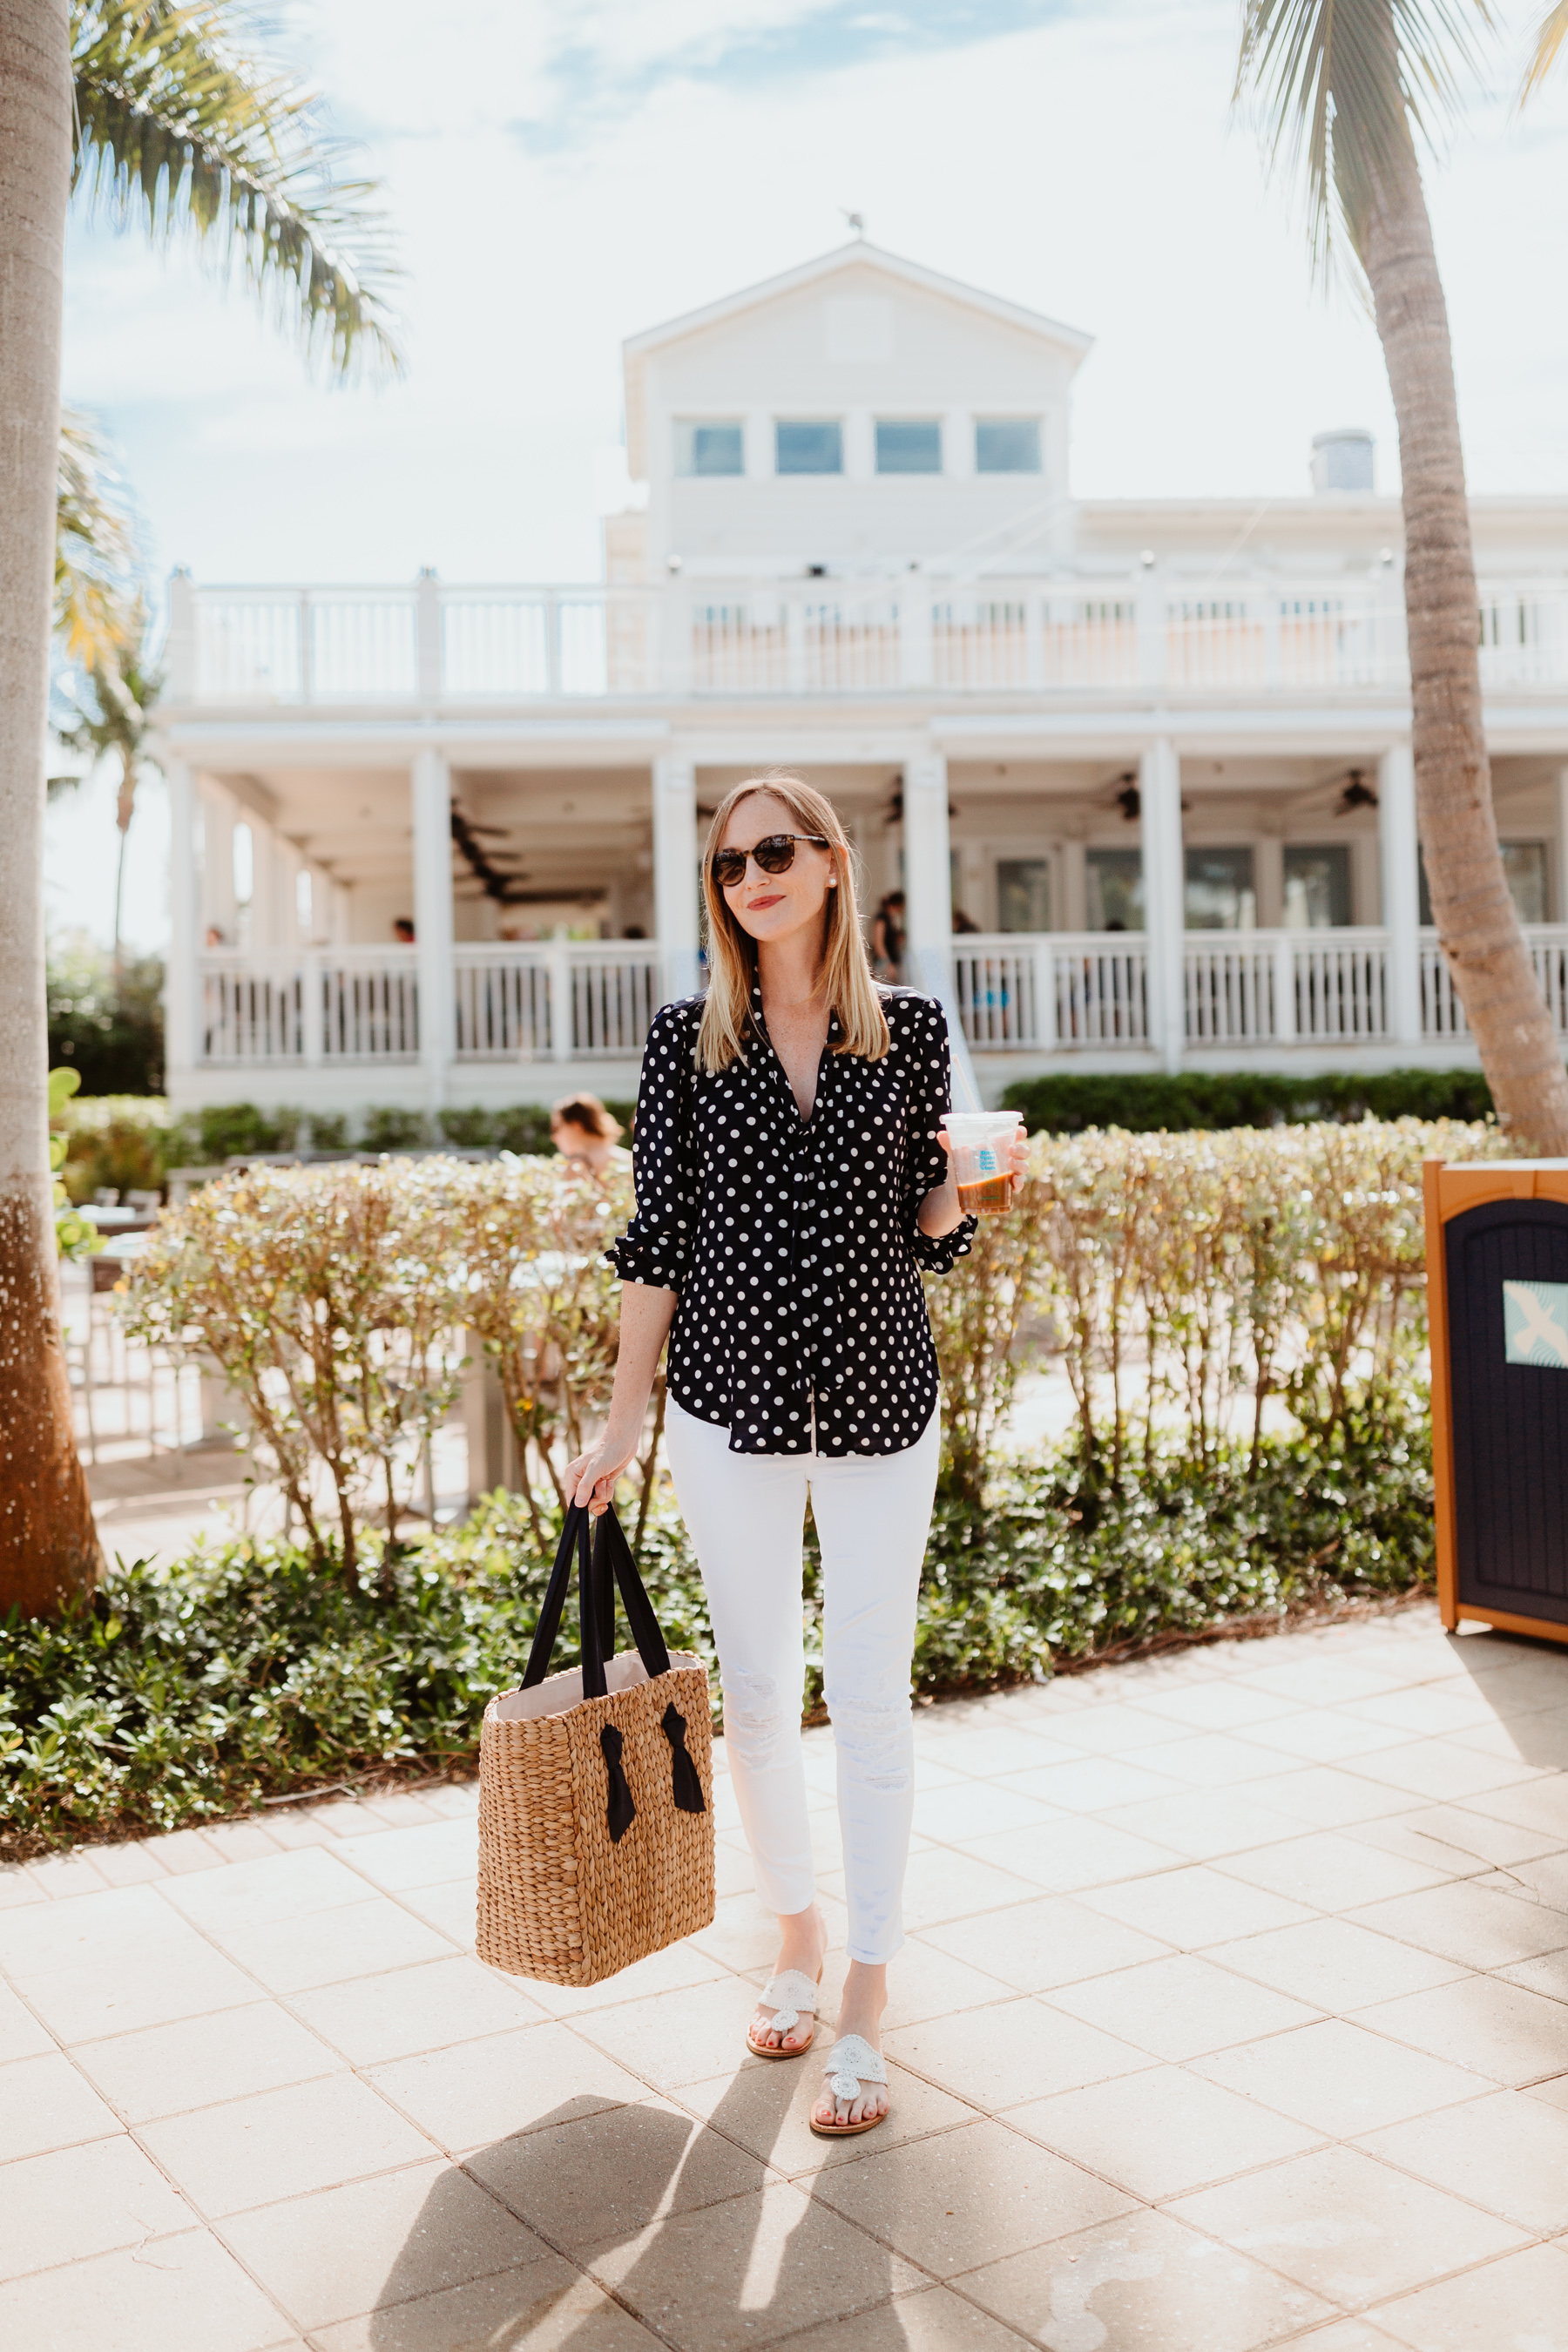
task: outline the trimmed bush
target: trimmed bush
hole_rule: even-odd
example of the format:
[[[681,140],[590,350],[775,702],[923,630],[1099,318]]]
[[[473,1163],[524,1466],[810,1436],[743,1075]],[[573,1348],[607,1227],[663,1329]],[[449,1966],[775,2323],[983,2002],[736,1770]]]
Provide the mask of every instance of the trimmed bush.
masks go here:
[[[1106,1127],[1134,1132],[1226,1129],[1325,1120],[1348,1121],[1364,1118],[1482,1120],[1493,1114],[1489,1088],[1479,1069],[1405,1069],[1376,1075],[1341,1073],[1308,1077],[1253,1072],[1109,1075],[1056,1074],[1018,1082],[1005,1089],[1002,1105],[1023,1112],[1028,1130],[1067,1135]]]

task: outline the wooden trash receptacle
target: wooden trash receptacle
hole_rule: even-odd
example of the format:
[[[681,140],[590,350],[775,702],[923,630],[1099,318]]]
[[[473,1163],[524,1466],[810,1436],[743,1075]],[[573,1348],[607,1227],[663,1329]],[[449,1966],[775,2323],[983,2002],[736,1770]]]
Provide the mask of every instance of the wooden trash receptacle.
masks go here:
[[[1430,1333],[1438,1595],[1443,1623],[1451,1631],[1463,1618],[1568,1643],[1568,1160],[1425,1165],[1426,1244]]]

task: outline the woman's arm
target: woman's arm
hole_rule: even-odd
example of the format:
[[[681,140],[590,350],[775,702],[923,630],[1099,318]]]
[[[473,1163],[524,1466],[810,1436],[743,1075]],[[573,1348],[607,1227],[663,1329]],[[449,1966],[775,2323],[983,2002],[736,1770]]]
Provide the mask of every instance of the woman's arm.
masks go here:
[[[671,1324],[679,1295],[674,1290],[626,1281],[622,1289],[619,1344],[609,1418],[599,1443],[569,1464],[564,1478],[567,1500],[586,1506],[594,1517],[602,1515],[611,1500],[616,1480],[637,1454],[660,1354]]]

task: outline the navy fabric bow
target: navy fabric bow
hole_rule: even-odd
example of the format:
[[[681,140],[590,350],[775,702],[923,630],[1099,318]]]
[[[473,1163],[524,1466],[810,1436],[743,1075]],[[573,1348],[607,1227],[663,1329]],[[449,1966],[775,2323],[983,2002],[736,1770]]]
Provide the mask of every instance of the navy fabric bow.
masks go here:
[[[678,1809],[692,1813],[703,1813],[706,1809],[697,1766],[685,1747],[687,1725],[684,1717],[671,1702],[667,1706],[661,1718],[661,1725],[672,1750],[672,1790],[674,1803]]]
[[[601,1727],[600,1743],[606,1765],[608,1790],[606,1821],[612,1841],[617,1844],[636,1818],[636,1809],[622,1764],[623,1735],[612,1723]]]

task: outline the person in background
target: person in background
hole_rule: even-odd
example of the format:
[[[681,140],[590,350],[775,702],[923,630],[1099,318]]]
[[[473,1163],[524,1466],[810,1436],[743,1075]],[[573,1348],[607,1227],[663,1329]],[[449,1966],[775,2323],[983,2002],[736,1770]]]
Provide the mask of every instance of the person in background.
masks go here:
[[[215,924],[207,926],[205,936],[205,947],[210,950],[225,947],[227,943],[224,933],[220,928]]]
[[[884,895],[874,915],[870,927],[870,949],[873,975],[878,980],[897,984],[900,978],[904,947],[904,925],[905,894],[901,889]]]
[[[982,927],[962,908],[954,907],[952,913],[951,928],[953,935],[978,935]]]
[[[395,940],[400,945],[409,945],[416,943],[416,929],[412,918],[400,916],[394,919],[392,927]]]
[[[605,1174],[616,1160],[622,1128],[598,1097],[580,1091],[558,1099],[551,1108],[551,1137],[557,1151],[563,1157],[574,1160],[596,1176]]]

